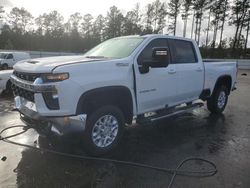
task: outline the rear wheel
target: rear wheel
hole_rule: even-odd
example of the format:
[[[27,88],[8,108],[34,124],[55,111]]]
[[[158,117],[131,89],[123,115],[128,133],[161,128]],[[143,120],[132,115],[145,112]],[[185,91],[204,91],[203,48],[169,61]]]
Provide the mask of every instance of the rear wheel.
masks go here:
[[[84,138],[84,144],[88,152],[93,155],[101,155],[106,153],[114,149],[117,145],[122,135],[124,127],[124,118],[123,114],[120,109],[114,106],[103,106],[98,109],[91,114],[90,114],[88,118],[87,117],[86,128]]]
[[[219,114],[223,112],[226,106],[228,99],[228,88],[226,86],[222,85],[217,88],[215,92],[212,96],[212,97],[207,100],[207,106],[208,110],[212,113],[216,113]]]

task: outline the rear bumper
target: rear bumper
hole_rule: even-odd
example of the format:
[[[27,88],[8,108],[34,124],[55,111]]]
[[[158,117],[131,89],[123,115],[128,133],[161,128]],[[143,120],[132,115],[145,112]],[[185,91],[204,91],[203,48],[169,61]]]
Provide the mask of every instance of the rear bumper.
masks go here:
[[[20,112],[21,116],[21,120],[26,124],[32,126],[34,126],[38,124],[41,125],[51,125],[51,131],[61,136],[75,132],[84,131],[85,129],[86,120],[87,116],[86,114],[82,114],[70,116],[50,117],[48,117],[40,116],[39,112],[37,112],[35,103],[28,101],[20,96],[16,96],[15,99],[15,106],[16,110]]]

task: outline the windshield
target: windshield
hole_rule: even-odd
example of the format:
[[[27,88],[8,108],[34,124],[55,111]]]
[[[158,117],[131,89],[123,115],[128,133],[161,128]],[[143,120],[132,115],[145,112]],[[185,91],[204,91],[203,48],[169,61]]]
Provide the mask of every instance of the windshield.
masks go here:
[[[116,38],[108,40],[100,44],[89,51],[84,55],[87,57],[93,57],[117,58],[121,58],[128,57],[136,48],[144,39],[143,37],[126,37],[122,38]]]
[[[6,59],[6,58],[8,54],[9,53],[0,53],[0,59]]]

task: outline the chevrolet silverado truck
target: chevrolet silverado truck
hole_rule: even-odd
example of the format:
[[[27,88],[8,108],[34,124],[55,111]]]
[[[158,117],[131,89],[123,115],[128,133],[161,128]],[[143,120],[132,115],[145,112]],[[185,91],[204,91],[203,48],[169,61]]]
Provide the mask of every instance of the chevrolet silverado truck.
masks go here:
[[[35,125],[41,124],[55,134],[62,136],[72,131],[80,134],[87,151],[92,154],[97,155],[105,154],[116,147],[122,135],[124,126],[133,122],[154,122],[186,111],[200,106],[206,100],[208,109],[212,113],[222,113],[226,106],[230,92],[235,89],[237,70],[237,62],[203,62],[199,49],[195,41],[190,39],[160,35],[147,35],[143,36],[127,36],[110,39],[100,44],[81,56],[65,56],[34,59],[17,63],[14,67],[14,71],[11,77],[12,85],[15,97],[15,105],[25,123]]]

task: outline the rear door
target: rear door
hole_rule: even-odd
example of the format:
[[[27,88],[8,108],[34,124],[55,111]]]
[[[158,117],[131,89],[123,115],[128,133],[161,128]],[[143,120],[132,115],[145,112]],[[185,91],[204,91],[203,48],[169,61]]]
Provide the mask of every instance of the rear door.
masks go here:
[[[166,67],[153,68],[151,67],[149,68],[149,72],[144,74],[139,71],[140,61],[138,60],[139,58],[143,59],[148,62],[148,61],[152,60],[152,56],[153,48],[160,47],[168,47],[167,40],[166,38],[157,38],[159,39],[154,39],[144,48],[136,59],[134,63],[135,67],[136,90],[138,110],[139,113],[147,112],[152,111],[158,109],[164,108],[168,105],[169,106],[177,101],[175,99],[177,89],[176,84],[177,79],[175,67],[175,64],[170,64]],[[169,63],[170,61],[170,53],[169,55]]]
[[[193,43],[190,41],[174,39],[168,39],[169,43],[172,54],[172,63],[176,64],[177,80],[177,96],[178,100],[180,103],[184,102],[188,102],[193,100],[198,99],[203,89],[204,79],[204,67],[202,61],[198,61],[198,59]]]

